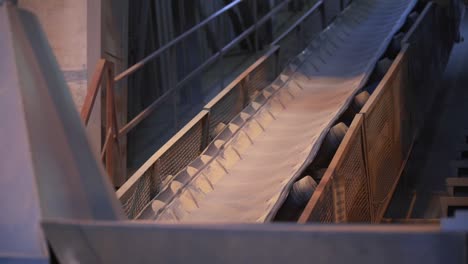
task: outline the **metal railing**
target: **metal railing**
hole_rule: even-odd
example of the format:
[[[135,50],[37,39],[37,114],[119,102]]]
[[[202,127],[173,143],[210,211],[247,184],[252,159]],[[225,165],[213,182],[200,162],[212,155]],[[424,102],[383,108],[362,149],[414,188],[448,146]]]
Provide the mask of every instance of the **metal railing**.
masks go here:
[[[208,143],[215,138],[226,125],[241,112],[244,107],[275,79],[280,69],[279,58],[281,54],[280,46],[273,46],[267,53],[250,66],[205,106],[206,115],[198,115],[144,163],[116,193],[122,203],[127,214],[131,218],[137,218],[146,205],[162,190],[167,187],[170,181],[182,174],[187,173],[187,166],[196,167],[193,163],[200,164],[204,163],[193,159],[199,156]],[[285,34],[281,34],[274,43],[279,43],[292,34],[296,35],[297,31],[308,26],[303,24],[312,22],[307,20],[323,4],[319,1],[295,23],[286,30]],[[198,147],[182,150],[176,146],[182,142],[188,146],[196,146]],[[300,46],[295,55],[307,46]],[[171,168],[170,171],[163,168]],[[166,156],[172,158],[167,160]]]
[[[111,62],[101,58],[98,63],[90,84],[88,90],[81,112],[81,118],[86,126],[88,124],[92,111],[93,107],[98,96],[101,85],[104,83],[106,95],[106,129],[105,140],[101,152],[101,160],[105,161],[106,168],[108,175],[112,181],[112,176],[116,167],[116,153],[120,153],[120,147],[118,130],[116,116],[116,109],[114,99],[114,82],[113,78],[114,74],[114,64]]]
[[[238,44],[252,34],[271,19],[279,12],[286,7],[292,0],[286,0],[277,5],[265,15],[257,20],[249,27],[236,37],[187,75],[179,82],[175,86],[171,87],[138,114],[125,124],[120,127],[117,122],[114,100],[114,93],[113,88],[117,83],[122,81],[143,68],[149,63],[174,48],[177,44],[186,39],[191,35],[204,27],[217,18],[231,10],[240,4],[243,0],[236,0],[221,9],[190,29],[166,44],[126,70],[115,76],[113,74],[113,65],[107,61],[99,61],[92,81],[89,86],[88,91],[82,112],[83,120],[87,123],[101,85],[104,73],[106,76],[106,104],[105,108],[106,116],[106,136],[104,142],[102,154],[103,159],[105,159],[107,171],[112,179],[120,179],[118,182],[114,180],[113,182],[115,186],[121,186],[126,176],[121,176],[127,173],[125,168],[126,160],[122,160],[119,139],[123,138],[138,125],[146,119],[160,107],[169,102],[172,106],[175,127],[173,131],[177,131],[180,127],[177,117],[177,103],[175,99],[176,93],[210,66],[216,62],[231,50]],[[321,24],[322,29],[326,27],[325,6],[323,0],[319,0],[310,8],[293,24],[272,42],[272,45],[280,44],[283,39],[299,30],[304,21],[317,11],[321,12]],[[344,0],[339,1],[341,9],[345,8]],[[221,83],[224,84],[224,75]],[[295,51],[300,53],[300,49]]]
[[[183,174],[189,174],[192,169],[203,164],[203,158],[199,158],[203,151],[229,123],[235,117],[276,77],[276,69],[279,47],[274,45],[265,55],[260,58],[241,74],[208,103],[204,107],[202,111],[189,122],[175,135],[146,161],[117,191],[117,196],[121,202],[126,213],[129,218],[136,218],[147,205],[161,190],[165,189],[172,180]]]
[[[311,222],[380,222],[385,214],[411,151],[412,145],[422,126],[427,112],[434,99],[455,38],[449,18],[441,7],[429,2],[404,39],[402,49],[385,76],[360,112],[355,118],[347,134],[299,220],[300,223]]]
[[[172,87],[156,100],[142,111],[119,130],[119,136],[122,136],[126,134],[154,111],[157,106],[159,105],[178,89],[191,80],[198,74],[219,59],[236,45],[245,39],[259,27],[264,24],[283,8],[292,0],[286,0],[279,4],[267,14],[244,31],[220,50],[209,58],[185,77],[174,87]],[[115,77],[113,81],[118,82],[128,77],[133,73],[140,69],[145,65],[173,47],[178,43],[186,38],[196,31],[200,29],[221,15],[238,5],[243,0],[237,0],[214,14],[175,39],[162,47],[128,69]],[[323,5],[323,1],[320,0],[306,13],[309,14],[316,10]],[[277,40],[273,41],[273,45],[285,36],[282,34]],[[287,34],[296,27],[288,29]],[[301,21],[306,17],[301,17]]]

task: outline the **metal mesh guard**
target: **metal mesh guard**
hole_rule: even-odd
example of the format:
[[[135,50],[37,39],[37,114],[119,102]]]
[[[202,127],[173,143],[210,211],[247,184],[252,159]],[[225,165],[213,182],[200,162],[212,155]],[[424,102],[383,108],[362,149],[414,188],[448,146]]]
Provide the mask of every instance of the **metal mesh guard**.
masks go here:
[[[214,138],[216,135],[215,128],[221,123],[227,125],[243,108],[243,100],[241,88],[240,84],[238,84],[221,99],[211,107],[210,112],[210,139]]]
[[[144,172],[143,176],[138,179],[133,185],[126,195],[122,196],[120,200],[128,217],[132,219],[136,217],[144,208],[157,194],[167,182],[171,176],[175,175],[200,155],[202,147],[203,137],[203,124],[200,120],[178,140],[173,144],[153,163],[151,167]]]
[[[333,191],[332,181],[328,181],[325,186],[322,193],[319,198],[309,217],[309,221],[315,222],[328,223],[333,223],[335,220],[334,206]]]
[[[369,173],[372,192],[372,197],[373,211],[376,216],[380,214],[392,191],[395,184],[399,177],[399,171],[402,164],[401,156],[400,131],[397,129],[399,120],[398,113],[395,108],[395,95],[400,84],[398,81],[401,76],[400,68],[396,68],[385,85],[380,90],[374,91],[378,94],[370,109],[365,115],[365,122],[367,146],[367,152]]]
[[[348,143],[349,147],[348,152],[341,164],[336,168],[335,175],[336,178],[340,178],[344,185],[344,204],[343,204],[347,222],[370,222],[372,219],[369,204],[369,198],[370,194],[368,188],[368,181],[365,166],[362,136],[362,126],[359,126],[352,140]]]
[[[372,219],[369,203],[370,194],[368,186],[368,179],[365,165],[365,161],[363,141],[363,120],[362,115],[358,115],[354,120],[327,171],[320,184],[324,186],[323,191],[316,191],[313,196],[318,196],[317,202],[313,207],[309,217],[309,221],[322,222],[326,223],[335,222],[370,222]]]

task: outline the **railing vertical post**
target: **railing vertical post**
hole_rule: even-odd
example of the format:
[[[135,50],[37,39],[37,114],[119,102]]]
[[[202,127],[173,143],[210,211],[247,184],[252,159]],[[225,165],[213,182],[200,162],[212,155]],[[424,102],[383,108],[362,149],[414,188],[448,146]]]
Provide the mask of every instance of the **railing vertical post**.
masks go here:
[[[250,78],[247,76],[245,79],[241,80],[240,84],[239,82],[241,92],[242,104],[242,108],[246,107],[248,105],[249,101],[249,96],[247,83],[246,79]]]
[[[208,110],[207,115],[201,120],[202,132],[201,144],[199,145],[201,146],[200,153],[201,154],[205,149],[208,145],[210,141],[210,120],[211,112],[212,111]]]
[[[178,129],[179,124],[178,115],[179,115],[178,110],[178,95],[179,95],[181,91],[180,87],[176,89],[175,89],[172,94],[172,110],[173,125],[174,131],[175,133]]]
[[[275,51],[274,58],[274,76],[277,76],[281,73],[279,72],[283,69],[280,69],[280,54],[281,46],[277,45],[279,46],[277,50]]]
[[[217,91],[221,91],[222,89],[225,85],[226,71],[224,67],[220,66],[219,68],[221,69],[221,79],[220,85],[221,86],[217,85]],[[225,65],[224,62],[225,57],[225,53],[221,52],[221,55],[219,61],[220,65]]]
[[[176,68],[177,52],[175,47],[174,47],[170,49],[169,56],[168,60],[170,64],[170,70],[171,68],[169,79],[169,83],[168,88],[173,87],[177,87],[178,79],[176,71],[177,67]],[[180,99],[181,101],[185,98],[182,98],[183,94],[182,89],[187,89],[187,84],[184,85],[175,89],[173,94],[174,98],[173,100],[174,106],[174,122],[175,130],[176,132],[179,128],[180,122],[179,118],[179,114],[178,103]]]
[[[255,31],[254,39],[255,43],[254,42],[255,48],[255,52],[256,54],[259,50],[260,45],[259,44],[259,28],[257,27],[258,15],[258,2],[257,0],[253,0],[253,5],[254,3],[253,10],[253,16],[255,27],[256,28]]]
[[[105,70],[106,62],[104,59],[100,59],[97,64],[88,89],[84,103],[80,114],[85,126],[88,124],[91,114],[99,89],[102,78],[103,71]]]
[[[327,25],[326,16],[326,11],[325,4],[323,1],[320,7],[321,16],[322,28],[323,29],[325,29]]]
[[[302,32],[303,32],[302,29],[301,24],[299,24],[296,29],[296,35],[298,40],[299,40],[298,42],[300,46],[299,49],[301,51],[303,50],[305,46],[304,42],[304,38]],[[291,62],[293,59],[295,58],[291,58]]]
[[[116,156],[115,160],[118,160],[114,164],[115,169],[113,178],[114,180],[114,184],[119,187],[125,183],[126,179],[126,156],[124,155],[124,151],[122,151],[120,142],[119,133],[119,127],[117,119],[116,100],[115,93],[114,88],[115,90],[115,83],[114,78],[115,74],[114,69],[114,64],[111,62],[109,62],[108,73],[109,86],[111,87],[110,92],[111,103],[112,117],[112,141],[115,147],[114,152]]]
[[[367,141],[366,128],[365,123],[366,125],[366,115],[363,113],[358,113],[355,118],[360,117],[362,120],[360,127],[361,125],[361,142],[362,154],[363,154],[362,158],[364,162],[364,166],[366,178],[366,186],[368,193],[367,201],[369,213],[370,215],[371,223],[375,223],[374,219],[375,219],[374,215],[373,202],[373,193],[370,175],[370,171],[368,157],[368,152]]]
[[[110,140],[109,144],[106,149],[106,170],[110,179],[111,183],[115,186],[115,158],[114,153],[115,147],[114,149],[115,142],[113,137],[115,136],[114,127],[113,104],[114,104],[113,91],[113,80],[112,69],[111,65],[108,61],[105,68],[106,76],[106,131],[112,131],[110,134]]]

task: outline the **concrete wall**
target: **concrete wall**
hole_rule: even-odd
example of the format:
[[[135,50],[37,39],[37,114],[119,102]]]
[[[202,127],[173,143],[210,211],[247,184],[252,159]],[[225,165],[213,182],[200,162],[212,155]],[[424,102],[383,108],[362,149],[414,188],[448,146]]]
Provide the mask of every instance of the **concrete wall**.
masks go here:
[[[117,74],[127,68],[128,20],[128,8],[129,0],[18,0],[18,6],[34,14],[39,21],[58,62],[72,94],[76,108],[80,112],[87,92],[88,84],[94,72],[97,61],[102,57],[114,63]],[[100,153],[102,138],[102,124],[104,123],[101,114],[103,106],[102,101],[98,99],[95,103],[87,129],[88,135],[96,153]],[[119,127],[127,122],[127,91],[126,82],[119,82],[115,88]],[[122,160],[126,160],[126,139],[122,138]],[[120,165],[125,168],[125,163]],[[101,98],[100,93],[97,98]]]
[[[64,74],[64,76],[72,93],[76,105],[80,110],[86,94],[87,85],[87,0],[18,0],[18,6],[27,10],[36,15],[47,37],[58,62]]]
[[[81,110],[87,91],[88,82],[94,71],[96,63],[101,56],[101,40],[100,36],[101,28],[101,0],[18,0],[18,6],[34,14],[41,24],[42,29],[45,33],[73,97],[77,111]],[[101,145],[101,113],[100,100],[96,100],[87,128],[87,132],[94,150],[96,154],[100,153]]]

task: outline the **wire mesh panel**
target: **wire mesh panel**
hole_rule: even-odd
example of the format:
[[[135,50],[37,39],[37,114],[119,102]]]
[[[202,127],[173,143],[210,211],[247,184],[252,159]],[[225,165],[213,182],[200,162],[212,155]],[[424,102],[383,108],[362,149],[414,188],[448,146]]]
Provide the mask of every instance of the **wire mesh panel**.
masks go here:
[[[169,141],[169,143],[173,143],[161,156],[158,160],[155,165],[155,172],[161,180],[161,182],[165,180],[166,177],[175,175],[178,172],[184,168],[192,161],[199,156],[202,150],[203,146],[203,126],[202,122],[198,122],[185,134],[181,138],[176,141]]]
[[[271,56],[260,65],[245,79],[244,84],[248,93],[249,98],[253,98],[257,93],[267,86],[273,82],[276,76],[275,69],[275,57]]]
[[[275,46],[274,48],[269,51],[249,73],[244,80],[243,84],[247,92],[249,101],[252,100],[255,95],[273,82],[277,75],[276,68],[277,70],[277,59],[279,47]],[[245,102],[244,106],[247,105],[248,102]]]
[[[314,194],[313,200],[315,197],[315,200],[311,206],[310,205],[311,210],[307,213],[307,222],[335,223],[335,212],[334,199],[332,178],[326,181],[322,180],[321,185],[323,186],[320,192],[318,188]]]
[[[242,110],[249,101],[247,90],[260,91],[271,83],[275,75],[277,45],[257,61],[205,106],[205,110],[198,115],[151,157],[146,162],[128,181],[117,193],[129,218],[135,218],[144,208],[174,176],[199,156],[206,145],[219,132],[217,127],[222,123],[226,125]]]
[[[446,11],[430,2],[426,6],[419,18],[405,37],[403,48],[380,84],[362,110],[363,120],[362,125],[355,125],[360,115],[353,121],[354,129],[350,128],[325,175],[301,217],[300,222],[314,221],[319,222],[355,222],[370,221],[379,222],[383,215],[398,182],[405,159],[409,154],[415,138],[434,99],[440,78],[447,63],[453,41],[452,29]]]
[[[442,37],[434,39],[434,36],[443,36],[444,29],[438,24],[438,20],[447,21],[443,18],[436,19],[436,6],[432,3],[428,3],[418,19],[406,36],[404,42],[411,44],[404,47],[383,80],[362,111],[365,117],[365,131],[366,153],[369,178],[369,185],[371,196],[372,212],[376,222],[381,219],[397,184],[406,158],[410,152],[412,144],[418,132],[434,99],[438,87],[437,85],[449,54],[438,49],[449,49],[443,44],[446,40]],[[439,16],[443,16],[440,12]]]
[[[370,185],[372,196],[372,210],[377,222],[381,218],[398,181],[403,160],[402,158],[399,103],[399,90],[403,83],[402,64],[403,56],[401,53],[397,58],[377,89],[364,107],[362,111],[365,117],[364,128],[365,126],[366,140],[367,161],[370,180]]]
[[[302,215],[299,221],[302,222],[371,222],[373,218],[370,209],[370,194],[368,182],[363,141],[363,116],[358,113],[352,124],[319,185]]]
[[[192,161],[198,157],[205,146],[206,142],[206,133],[205,128],[208,112],[203,111],[188,124],[149,159],[116,193],[122,203],[127,216],[132,219],[140,213],[144,208],[168,182],[171,178],[188,165]]]
[[[363,146],[363,129],[362,125],[363,121],[362,115],[357,115],[355,119],[354,127],[351,127],[351,133],[347,148],[347,154],[342,156],[342,160],[335,170],[335,178],[340,179],[340,183],[344,184],[343,188],[344,194],[343,204],[346,215],[346,222],[372,222],[372,217],[369,203],[370,195]]]
[[[244,107],[244,98],[241,83],[229,88],[229,90],[221,93],[222,96],[218,98],[218,96],[209,104],[204,109],[209,109],[210,113],[209,131],[210,139],[211,141],[220,131],[216,128],[221,124],[227,125],[237,114],[241,112]]]
[[[253,98],[257,93],[272,83],[276,75],[277,54],[279,47],[275,46],[268,51],[268,52],[242,73],[230,84],[223,90],[204,107],[210,112],[209,129],[210,141],[219,133],[222,128],[221,124],[227,125],[235,116],[241,112],[244,108]]]

